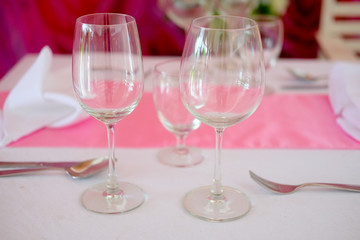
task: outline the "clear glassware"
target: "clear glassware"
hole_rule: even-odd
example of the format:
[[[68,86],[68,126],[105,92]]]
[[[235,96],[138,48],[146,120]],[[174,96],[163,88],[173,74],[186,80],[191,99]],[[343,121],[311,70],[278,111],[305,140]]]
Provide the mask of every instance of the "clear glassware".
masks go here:
[[[265,68],[267,69],[271,68],[275,66],[278,58],[279,58],[282,48],[284,36],[284,30],[282,21],[279,17],[272,15],[253,15],[251,18],[257,22],[261,37],[264,55],[264,60]]]
[[[187,30],[190,25],[192,20],[198,17],[209,15],[216,15],[221,14],[228,15],[247,16],[256,5],[258,0],[164,0],[162,5],[160,0],[160,4],[164,9],[167,16],[178,26],[183,29]]]
[[[218,11],[220,15],[231,15],[238,16],[247,17],[249,14],[254,8],[258,3],[258,0],[218,0],[216,1],[215,2],[215,8],[219,10]]]
[[[120,213],[129,211],[138,207],[145,201],[145,195],[142,189],[130,183],[118,181],[116,173],[116,163],[114,137],[114,127],[117,122],[132,112],[140,101],[144,87],[142,58],[138,33],[135,19],[127,15],[112,13],[101,13],[82,16],[76,20],[72,59],[73,79],[73,86],[75,94],[81,106],[92,116],[106,125],[108,137],[109,161],[109,168],[107,181],[87,189],[82,196],[82,202],[85,208],[92,211],[102,213]]]
[[[181,100],[179,90],[179,81],[180,59],[167,60],[156,65],[154,69],[153,94],[155,104],[159,120],[165,128],[176,136],[176,146],[171,146],[161,149],[158,155],[160,162],[167,165],[177,167],[186,167],[196,165],[203,161],[202,151],[198,148],[186,145],[185,141],[188,134],[192,131],[197,129],[200,126],[201,122],[188,112]]]
[[[232,220],[239,218],[247,213],[252,208],[247,195],[234,188],[222,186],[221,162],[222,138],[224,129],[240,122],[250,116],[258,107],[264,94],[265,72],[260,34],[256,22],[247,18],[231,16],[211,16],[194,19],[188,32],[183,52],[180,73],[180,89],[182,99],[187,109],[200,121],[214,128],[216,133],[216,154],[213,180],[212,185],[197,188],[187,193],[183,200],[184,207],[191,214],[202,219],[218,222]]]
[[[166,0],[164,7],[165,12],[168,17],[178,26],[183,29],[188,29],[192,20],[197,17],[198,17],[210,14],[213,9],[213,0]]]

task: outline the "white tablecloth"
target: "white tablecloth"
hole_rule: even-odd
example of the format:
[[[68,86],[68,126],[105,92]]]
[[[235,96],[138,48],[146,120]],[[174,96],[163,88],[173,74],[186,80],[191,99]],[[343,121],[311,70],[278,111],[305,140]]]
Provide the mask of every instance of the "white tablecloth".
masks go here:
[[[147,193],[148,198],[144,205],[137,209],[126,214],[108,215],[98,214],[85,210],[80,203],[80,196],[87,187],[106,180],[106,171],[86,180],[73,180],[61,171],[42,172],[42,174],[0,178],[0,239],[182,239],[295,239],[351,240],[360,239],[360,230],[358,223],[360,216],[360,193],[314,188],[305,189],[290,195],[278,195],[265,190],[250,179],[248,172],[250,170],[266,178],[285,183],[298,183],[314,181],[360,184],[360,151],[326,150],[287,150],[281,149],[223,150],[223,184],[234,187],[246,192],[252,203],[252,209],[248,215],[236,221],[221,223],[210,223],[191,216],[183,209],[181,201],[186,192],[196,187],[210,184],[213,171],[214,152],[210,149],[204,150],[205,161],[197,166],[189,168],[173,168],[162,165],[156,160],[156,154],[159,149],[140,149],[117,149],[117,156],[119,160],[118,173],[120,179],[137,184]],[[49,148],[1,148],[0,153],[0,161],[67,161],[82,160],[106,154],[107,149]],[[284,84],[298,84],[286,71],[286,67],[296,67],[320,75],[327,74],[332,66],[332,62],[312,60],[280,60],[277,66],[268,72],[267,79],[273,86],[277,94],[294,92],[301,93],[326,93],[328,89],[296,90],[281,89]],[[10,90],[23,73],[35,59],[36,55],[29,55],[21,60],[0,82],[0,91]],[[55,56],[53,69],[69,66],[71,58],[67,56]],[[167,58],[144,57],[144,68],[147,75],[156,63]],[[146,79],[146,90],[151,91],[151,76]]]
[[[102,215],[85,210],[80,203],[80,197],[84,189],[105,179],[106,172],[85,180],[74,180],[60,171],[44,172],[39,175],[0,178],[0,230],[2,239],[180,239],[287,239],[298,240],[309,239],[348,239],[359,239],[360,233],[358,222],[360,215],[360,193],[314,188],[308,188],[290,195],[278,195],[265,190],[250,179],[247,170],[252,170],[260,175],[280,182],[297,183],[308,181],[318,181],[352,183],[360,183],[360,151],[335,151],[263,150],[225,150],[223,164],[223,184],[235,187],[247,193],[252,203],[252,209],[248,215],[234,222],[216,223],[206,222],[191,216],[183,209],[181,201],[186,192],[196,187],[210,184],[213,170],[213,150],[204,150],[206,161],[192,168],[173,168],[162,165],[156,159],[157,149],[117,149],[119,164],[118,174],[120,179],[137,184],[147,193],[148,199],[144,205],[134,211],[118,215]],[[104,149],[42,149],[9,148],[1,150],[1,160],[80,160],[105,154]]]

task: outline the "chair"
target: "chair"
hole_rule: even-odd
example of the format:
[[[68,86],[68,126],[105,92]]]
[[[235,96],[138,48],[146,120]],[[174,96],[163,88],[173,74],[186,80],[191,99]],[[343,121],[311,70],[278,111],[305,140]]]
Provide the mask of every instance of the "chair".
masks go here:
[[[347,60],[351,61],[356,60],[360,60],[360,1],[342,0],[323,0],[322,5],[319,30],[316,37],[321,50],[321,54],[327,58],[333,60]]]

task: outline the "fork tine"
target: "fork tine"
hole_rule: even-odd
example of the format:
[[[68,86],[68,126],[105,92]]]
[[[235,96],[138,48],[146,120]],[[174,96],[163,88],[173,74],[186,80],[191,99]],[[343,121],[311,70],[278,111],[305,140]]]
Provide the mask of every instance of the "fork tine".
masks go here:
[[[257,175],[253,172],[250,170],[249,172],[251,177],[256,181],[259,182],[264,185],[268,187],[270,186],[267,184],[269,181]]]
[[[250,169],[249,173],[252,179],[259,184],[269,190],[278,193],[282,193],[280,187],[279,188],[279,184],[276,183],[265,179],[257,175],[253,172]]]
[[[250,171],[249,172],[249,173],[252,179],[254,180],[262,186],[267,188],[269,189],[273,189],[273,187],[268,185],[268,183],[267,185],[268,181],[255,174],[254,172]]]

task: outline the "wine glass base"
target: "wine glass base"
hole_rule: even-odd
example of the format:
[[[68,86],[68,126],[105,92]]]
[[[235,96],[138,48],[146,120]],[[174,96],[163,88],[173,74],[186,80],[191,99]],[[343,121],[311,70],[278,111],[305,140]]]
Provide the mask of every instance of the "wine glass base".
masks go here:
[[[167,147],[160,150],[158,154],[158,158],[160,162],[166,165],[176,167],[187,167],[196,165],[202,162],[204,158],[203,157],[202,152],[200,149],[193,147],[188,147],[180,149],[178,149],[174,146],[170,146],[172,147]]]
[[[224,192],[222,198],[217,198],[211,197],[211,186],[203,186],[195,189],[186,194],[183,200],[183,204],[185,208],[190,214],[203,220],[214,222],[219,222],[235,220],[245,215],[249,212],[251,208],[251,204],[248,198],[245,194],[238,190],[230,187],[223,187]]]
[[[106,191],[107,187],[107,183],[102,183],[94,186],[88,189],[83,193],[82,198],[82,203],[85,208],[93,212],[110,214],[117,213],[122,213],[130,211],[137,208],[142,205],[145,201],[145,194],[142,189],[135,185],[130,183],[124,182],[119,182],[119,189],[121,189],[118,193],[109,195]]]

